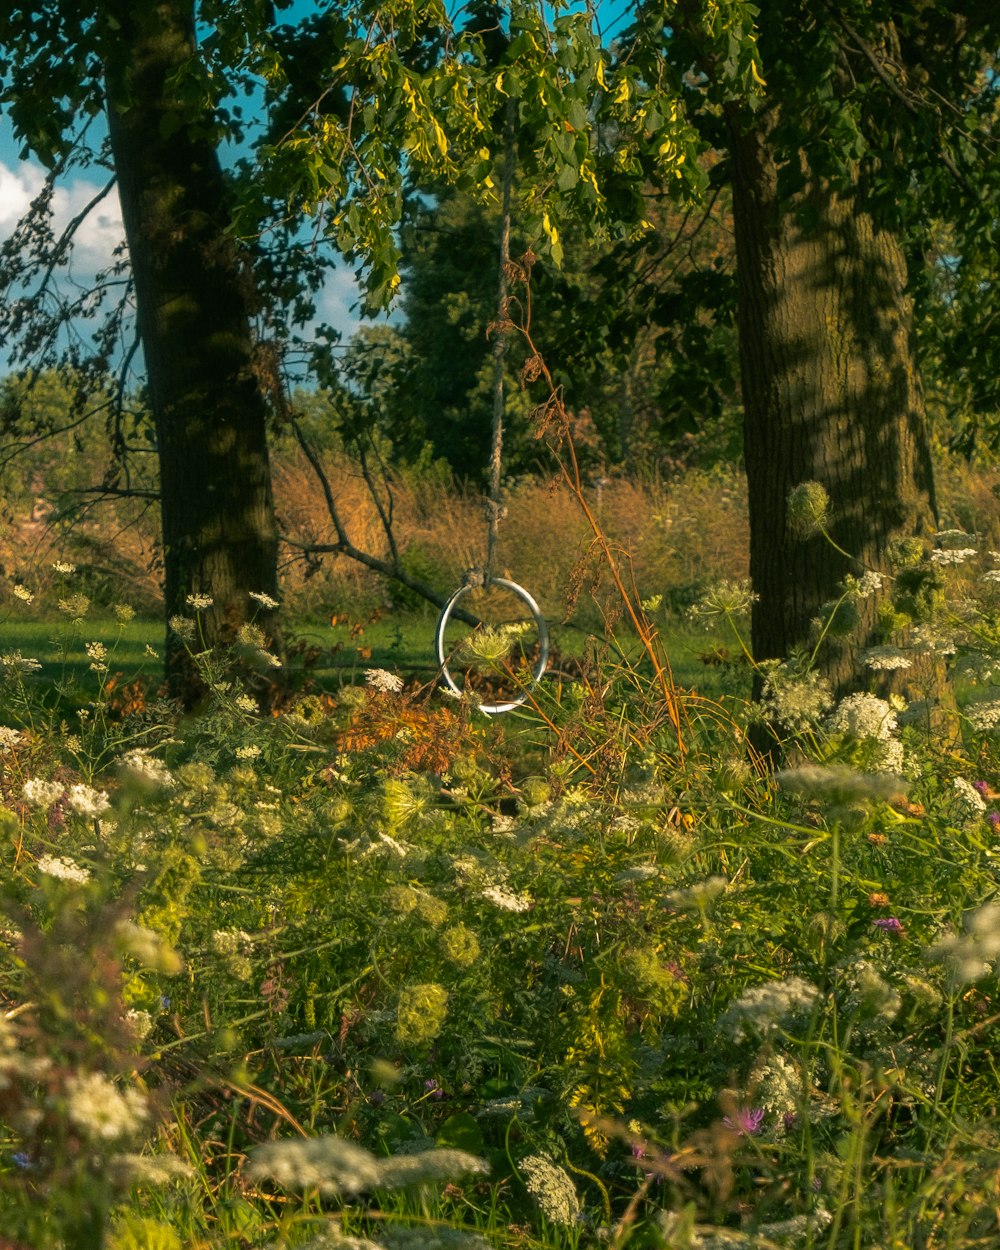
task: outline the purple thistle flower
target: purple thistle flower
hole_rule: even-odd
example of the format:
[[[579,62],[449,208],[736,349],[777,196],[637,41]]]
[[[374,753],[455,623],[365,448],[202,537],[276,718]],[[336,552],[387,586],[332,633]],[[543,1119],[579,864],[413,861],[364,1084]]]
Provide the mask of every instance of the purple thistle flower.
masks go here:
[[[993,810],[988,813],[986,819],[995,832],[996,830],[1000,829],[1000,812]]]
[[[989,790],[989,786],[987,782],[983,780],[977,780],[972,783],[974,789],[981,795],[986,795]]]
[[[761,1108],[738,1108],[732,1116],[723,1116],[723,1123],[727,1128],[741,1136],[753,1136],[760,1130],[765,1116],[765,1111]]]
[[[887,933],[901,933],[903,930],[902,922],[896,917],[887,917],[885,918],[876,918],[871,922],[874,926]]]

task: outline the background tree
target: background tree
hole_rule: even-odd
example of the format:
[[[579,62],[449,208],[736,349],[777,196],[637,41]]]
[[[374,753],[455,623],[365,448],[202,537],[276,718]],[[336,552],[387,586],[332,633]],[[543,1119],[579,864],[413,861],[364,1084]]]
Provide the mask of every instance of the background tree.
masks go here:
[[[105,0],[89,7],[52,0],[28,10],[7,11],[0,21],[0,43],[7,57],[1,100],[26,146],[57,174],[71,158],[77,116],[105,113],[110,139],[106,154],[117,177],[159,463],[166,612],[169,616],[190,614],[189,595],[208,596],[202,617],[206,644],[230,644],[253,615],[274,623],[250,596],[251,592],[277,599],[277,544],[266,439],[268,392],[273,387],[250,329],[254,305],[253,277],[230,232],[231,206],[216,147],[223,133],[218,112],[221,90],[196,42],[194,0]],[[197,696],[198,681],[175,631],[167,637],[167,672],[175,692],[189,700]],[[213,39],[238,31],[246,42],[225,52],[232,65],[260,33],[261,6],[243,6],[249,19],[244,25],[217,26]]]

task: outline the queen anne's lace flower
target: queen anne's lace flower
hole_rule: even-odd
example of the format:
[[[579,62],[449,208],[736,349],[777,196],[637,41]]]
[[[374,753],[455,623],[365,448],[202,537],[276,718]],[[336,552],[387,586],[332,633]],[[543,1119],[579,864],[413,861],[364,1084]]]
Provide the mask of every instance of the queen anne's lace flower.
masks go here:
[[[67,1118],[87,1138],[97,1141],[112,1141],[132,1136],[141,1129],[148,1117],[148,1107],[141,1093],[135,1088],[118,1089],[107,1076],[101,1073],[79,1073],[70,1077],[66,1082]]]
[[[565,1170],[544,1155],[529,1155],[520,1161],[518,1166],[526,1187],[536,1200],[543,1215],[552,1223],[565,1227],[573,1227],[580,1215],[580,1203],[572,1179]]]
[[[381,693],[398,693],[403,689],[404,683],[400,677],[383,669],[374,668],[364,671],[367,684]]]
[[[826,726],[832,733],[839,733],[858,740],[873,738],[884,740],[890,737],[899,726],[894,711],[889,702],[867,693],[856,693],[843,698],[827,719]]]
[[[64,793],[64,787],[61,782],[32,778],[25,782],[22,791],[22,798],[29,806],[47,809]]]
[[[36,867],[44,874],[59,879],[81,884],[85,883],[90,880],[90,872],[68,857],[59,857],[48,855],[42,855],[36,862]]]
[[[74,784],[69,789],[66,802],[69,808],[80,815],[91,818],[100,816],[109,809],[110,803],[106,792],[97,790],[85,784]]]
[[[765,983],[745,990],[725,1011],[719,1021],[720,1027],[730,1032],[736,1041],[741,1041],[749,1035],[768,1038],[779,1032],[785,1023],[809,1015],[819,1000],[819,989],[814,985],[795,974],[782,980]]]

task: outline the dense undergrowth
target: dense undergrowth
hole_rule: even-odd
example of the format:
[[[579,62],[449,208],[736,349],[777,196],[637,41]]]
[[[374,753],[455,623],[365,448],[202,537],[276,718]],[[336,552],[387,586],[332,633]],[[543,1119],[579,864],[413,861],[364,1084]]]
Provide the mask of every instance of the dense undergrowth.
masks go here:
[[[886,645],[866,658],[873,680],[920,648],[952,666],[969,695],[952,737],[927,732],[924,709],[862,692],[834,705],[806,662],[765,672],[765,708],[785,726],[785,767],[775,775],[747,745],[753,710],[742,699],[678,693],[649,620],[639,665],[596,638],[578,680],[540,687],[515,714],[499,718],[378,669],[338,695],[303,693],[263,716],[238,667],[201,655],[211,698],[194,718],[148,692],[123,705],[111,697],[107,644],[91,642],[85,686],[55,686],[20,652],[0,656],[0,774],[5,923],[0,1024],[0,1241],[15,1247],[124,1250],[332,1247],[809,1247],[966,1248],[996,1244],[997,961],[1000,956],[997,639],[998,556],[953,532],[919,556],[941,585],[930,620],[909,626],[908,649]],[[702,620],[738,629],[747,591],[731,582],[709,592],[695,608]],[[65,570],[63,629],[86,644],[97,629]],[[197,651],[197,604],[177,628]],[[845,600],[880,589],[864,576],[845,586]],[[9,611],[30,613],[24,590]]]

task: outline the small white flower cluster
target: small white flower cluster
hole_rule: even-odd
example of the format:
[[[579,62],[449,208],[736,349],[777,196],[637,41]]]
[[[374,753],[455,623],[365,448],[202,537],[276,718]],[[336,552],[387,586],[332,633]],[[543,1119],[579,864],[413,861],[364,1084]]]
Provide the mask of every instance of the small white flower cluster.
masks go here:
[[[236,758],[242,760],[252,760],[257,758],[262,754],[260,746],[252,744],[241,746],[236,748],[234,753]]]
[[[724,580],[708,588],[699,600],[688,609],[688,616],[694,623],[707,627],[711,626],[720,620],[747,615],[758,597],[753,591],[749,580],[734,581]]]
[[[936,549],[930,553],[930,559],[932,563],[941,566],[955,566],[963,563],[976,555],[976,548],[956,548],[952,549]]]
[[[66,801],[68,807],[74,812],[87,818],[97,818],[110,808],[110,802],[106,792],[97,790],[85,784],[77,783],[69,788]]]
[[[23,736],[21,732],[11,727],[4,726],[0,726],[0,752],[6,752],[23,741]]]
[[[527,894],[519,894],[500,884],[492,884],[483,888],[481,892],[483,898],[502,910],[518,913],[530,910],[535,901]]]
[[[752,1105],[760,1107],[776,1118],[796,1114],[803,1099],[803,1081],[801,1072],[793,1062],[780,1053],[774,1053],[756,1063],[749,1074],[747,1084],[750,1091],[749,1100]]]
[[[870,738],[887,740],[897,730],[897,720],[892,707],[887,701],[867,693],[855,693],[844,698],[826,720],[826,729],[859,740]]]
[[[75,622],[80,622],[88,612],[92,602],[86,595],[79,593],[58,601],[58,608]]]
[[[829,732],[842,735],[858,742],[875,741],[880,746],[870,764],[879,773],[899,773],[903,768],[904,754],[902,743],[893,736],[898,727],[896,714],[890,703],[872,694],[861,692],[846,696],[826,719],[825,726]]]
[[[912,628],[909,639],[911,647],[918,652],[931,654],[940,657],[945,657],[956,654],[957,645],[953,637],[941,633],[932,625],[925,623],[919,623]]]
[[[953,791],[957,804],[964,814],[969,817],[981,816],[987,809],[987,805],[983,798],[969,781],[961,777],[956,777],[953,781]]]
[[[977,730],[981,732],[988,732],[996,729],[1000,722],[1000,700],[985,700],[967,706],[964,713],[970,724]]]
[[[990,902],[965,917],[963,934],[949,934],[940,939],[928,952],[929,958],[945,966],[950,984],[955,988],[974,983],[990,973],[1000,958],[1000,903]]]
[[[668,893],[663,900],[666,906],[680,910],[701,910],[710,902],[725,891],[728,884],[727,878],[721,875],[714,875],[704,880],[693,884],[685,888],[679,888]]]
[[[214,600],[211,595],[199,593],[193,593],[186,597],[186,605],[195,611],[203,611],[213,606]]]
[[[110,1174],[113,1180],[123,1188],[133,1184],[145,1186],[164,1186],[176,1180],[188,1179],[194,1174],[191,1166],[175,1155],[167,1154],[150,1155],[146,1154],[123,1153],[112,1156],[108,1163]]]
[[[567,1171],[543,1155],[529,1155],[520,1161],[518,1167],[523,1176],[525,1186],[536,1200],[542,1213],[551,1223],[569,1228],[575,1226],[580,1214],[580,1202],[573,1182]]]
[[[12,589],[14,597],[27,604],[31,604],[34,598],[33,593],[26,587],[22,584],[16,583]]]
[[[175,786],[175,779],[163,761],[149,753],[148,749],[136,748],[122,756],[118,762],[118,767],[127,779],[148,789],[169,788]]]
[[[26,781],[22,789],[22,797],[25,803],[32,807],[47,809],[61,797],[65,789],[62,783],[38,778],[31,778]]]
[[[76,572],[77,567],[75,563],[60,561],[55,561],[51,566],[54,571],[63,575],[70,575]]]
[[[94,641],[86,644],[85,649],[87,654],[91,661],[89,666],[90,670],[100,674],[106,672],[108,667],[107,662],[108,651],[106,645],[98,641]]]
[[[719,1020],[720,1027],[730,1032],[736,1041],[741,1041],[753,1034],[766,1039],[780,1032],[785,1023],[804,1018],[811,1013],[819,1001],[820,993],[816,985],[795,974],[782,980],[770,982],[748,988],[728,1007]]]
[[[912,660],[905,652],[898,648],[887,645],[879,645],[867,649],[863,654],[863,658],[867,667],[875,671],[891,671],[907,669],[912,667]]]
[[[375,690],[381,693],[393,694],[398,693],[403,689],[404,683],[399,676],[379,668],[365,669],[366,683]]]
[[[144,1097],[138,1089],[131,1087],[121,1090],[103,1073],[75,1073],[66,1081],[67,1119],[87,1138],[94,1141],[113,1141],[134,1136],[148,1120],[149,1110]]]
[[[814,670],[802,675],[796,675],[783,664],[771,666],[765,677],[762,692],[762,703],[769,717],[793,733],[803,732],[815,727],[832,704],[832,694],[829,685],[824,678]]]
[[[90,872],[68,857],[58,857],[50,855],[43,855],[36,860],[36,868],[45,875],[58,879],[83,884],[90,880]]]
[[[882,574],[874,571],[866,571],[859,579],[851,575],[847,575],[844,580],[845,591],[852,598],[858,600],[868,598],[882,588],[884,579]]]
[[[458,1179],[468,1174],[487,1174],[490,1166],[482,1159],[462,1151],[451,1149],[431,1149],[408,1155],[379,1158],[353,1142],[330,1134],[322,1137],[290,1139],[269,1143],[254,1150],[247,1171],[252,1180],[268,1179],[289,1191],[315,1190],[323,1197],[356,1194],[377,1189],[394,1189]]]
[[[0,655],[0,668],[2,668],[4,677],[12,677],[40,671],[42,667],[41,662],[34,658],[26,657],[18,650],[13,652]]]
[[[279,602],[269,595],[263,592],[249,592],[249,597],[266,610],[275,610],[280,606]]]

